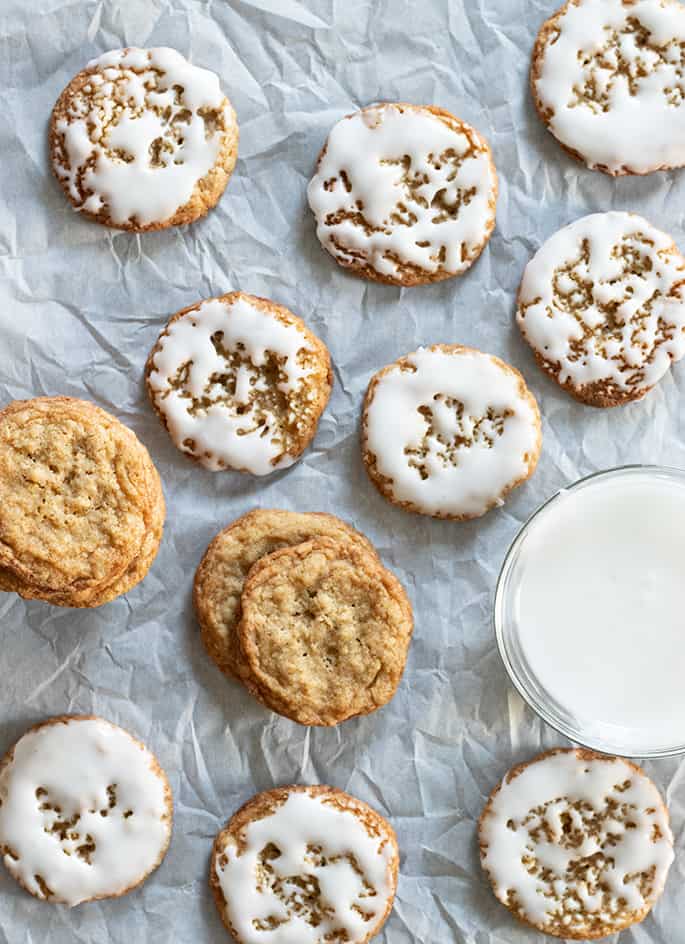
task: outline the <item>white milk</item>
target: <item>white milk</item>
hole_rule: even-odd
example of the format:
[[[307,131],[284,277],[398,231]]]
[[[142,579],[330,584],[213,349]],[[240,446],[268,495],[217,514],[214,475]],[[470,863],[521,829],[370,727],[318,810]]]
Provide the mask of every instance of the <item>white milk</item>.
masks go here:
[[[561,495],[532,522],[512,574],[512,614],[524,664],[552,702],[576,720],[579,739],[614,745],[614,751],[637,754],[665,750],[685,744],[685,476],[654,470],[640,469],[596,478]]]

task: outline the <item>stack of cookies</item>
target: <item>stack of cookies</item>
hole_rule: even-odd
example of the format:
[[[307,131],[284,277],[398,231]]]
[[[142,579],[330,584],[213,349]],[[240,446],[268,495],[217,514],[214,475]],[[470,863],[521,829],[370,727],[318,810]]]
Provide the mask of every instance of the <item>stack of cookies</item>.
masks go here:
[[[41,599],[60,606],[97,607],[128,591],[146,575],[157,553],[164,525],[165,505],[159,477],[147,450],[133,432],[112,416],[91,403],[65,396],[13,402],[0,412],[0,588],[28,599]]]
[[[240,681],[254,697],[274,711],[301,724],[332,726],[354,715],[367,714],[388,702],[399,685],[413,628],[412,609],[403,587],[381,562],[369,541],[339,518],[323,513],[296,513],[279,510],[253,510],[222,531],[209,545],[195,577],[194,599],[205,645],[214,662],[228,675]]]

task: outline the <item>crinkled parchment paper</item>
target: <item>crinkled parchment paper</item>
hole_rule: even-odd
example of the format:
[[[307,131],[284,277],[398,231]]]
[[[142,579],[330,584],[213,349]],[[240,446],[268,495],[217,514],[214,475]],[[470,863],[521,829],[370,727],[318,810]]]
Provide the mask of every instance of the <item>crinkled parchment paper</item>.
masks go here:
[[[490,626],[493,590],[507,546],[527,516],[555,490],[585,473],[627,462],[656,462],[685,467],[685,365],[677,366],[644,402],[606,413],[575,404],[539,372],[513,324],[514,295],[524,264],[541,242],[561,225],[593,210],[635,209],[680,240],[685,171],[614,181],[572,162],[537,121],[528,95],[527,70],[534,34],[555,0],[0,0],[0,264],[0,401],[48,393],[91,398],[133,427],[150,449],[163,478],[169,512],[162,549],[148,578],[126,597],[95,611],[69,611],[0,594],[0,752],[36,720],[64,712],[97,712],[133,731],[154,750],[171,778],[176,807],[174,839],[163,866],[142,888],[123,899],[69,909],[34,901],[0,869],[0,941],[15,944],[225,942],[206,879],[212,837],[235,809],[257,791],[290,781],[331,783],[368,801],[394,823],[402,850],[402,874],[394,911],[379,941],[395,944],[514,944],[543,941],[542,936],[516,925],[490,893],[479,869],[474,825],[485,797],[509,765],[564,741],[525,708],[508,683]],[[306,729],[269,713],[218,672],[201,647],[191,605],[192,574],[210,538],[233,518],[257,505],[335,512],[365,531],[408,589],[416,611],[415,635],[400,692],[384,710],[329,730]],[[319,248],[305,200],[305,186],[330,126],[345,113],[377,100],[435,103],[476,125],[492,143],[500,178],[497,229],[481,258],[464,277],[409,291],[366,283],[345,273]],[[66,83],[93,55],[128,44],[174,46],[197,63],[217,71],[240,119],[241,137],[238,167],[219,206],[196,226],[140,236],[106,230],[74,214],[51,175],[45,149],[50,108]],[[234,289],[272,297],[298,313],[329,345],[335,364],[335,390],[313,447],[293,469],[265,479],[206,471],[177,453],[149,407],[141,381],[145,356],[169,314],[201,298]],[[472,524],[440,522],[409,515],[383,502],[366,478],[357,443],[362,394],[372,372],[423,343],[456,341],[500,355],[522,370],[543,408],[544,449],[537,473],[503,508]],[[621,944],[677,944],[685,939],[684,854],[676,858],[663,899],[643,925],[621,935]],[[645,765],[669,799],[678,848],[683,853],[684,766],[675,758]]]

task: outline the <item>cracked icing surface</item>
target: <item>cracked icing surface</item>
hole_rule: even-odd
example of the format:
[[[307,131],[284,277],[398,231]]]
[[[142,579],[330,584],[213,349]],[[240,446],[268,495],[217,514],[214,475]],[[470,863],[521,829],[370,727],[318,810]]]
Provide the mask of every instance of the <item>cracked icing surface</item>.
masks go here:
[[[350,717],[374,711],[392,699],[402,676],[413,627],[411,606],[400,583],[371,552],[349,541],[321,537],[266,555],[251,568],[242,595],[242,617],[239,627],[240,643],[253,678],[265,703],[276,711],[302,724],[334,725]]]
[[[65,717],[50,720],[28,731],[0,764],[0,848],[5,866],[23,887],[37,897],[62,902],[72,906],[88,900],[121,895],[139,883],[160,863],[169,841],[171,826],[171,796],[166,779],[154,756],[123,729],[94,717]]]
[[[258,795],[237,813],[215,841],[211,880],[221,915],[237,941],[247,944],[362,944],[378,931],[391,907],[397,878],[397,853],[395,836],[387,823],[366,805],[335,789],[324,787],[286,787]]]
[[[442,110],[402,104],[387,104],[368,107],[339,121],[331,131],[308,189],[309,204],[317,220],[317,235],[323,246],[343,265],[351,267],[366,277],[401,284],[418,284],[462,273],[479,256],[494,226],[497,180],[488,145],[474,129]]]
[[[373,482],[388,499],[412,511],[439,517],[475,518],[501,502],[506,494],[533,472],[540,449],[540,419],[537,406],[519,373],[495,357],[457,345],[435,345],[412,353],[374,375],[367,391],[362,420],[364,461]]]
[[[479,824],[481,859],[497,897],[518,917],[551,935],[584,940],[606,936],[643,918],[661,894],[673,856],[673,841],[666,809],[655,786],[638,767],[619,758],[607,757],[582,750],[558,749],[511,770],[487,802]]]
[[[532,347],[541,366],[575,397],[597,406],[610,406],[642,397],[685,352],[685,261],[669,237],[635,214],[612,212],[584,217],[554,234],[540,249],[526,267],[519,292],[517,320],[523,334]]]
[[[565,147],[592,167],[612,174],[645,173],[661,168],[681,166],[685,161],[685,74],[685,7],[675,0],[572,0],[541,29],[534,52],[531,82],[536,105],[549,129]]]
[[[51,146],[54,170],[74,206],[105,223],[126,228],[141,229],[190,221],[212,207],[222,192],[235,163],[237,128],[234,112],[221,90],[217,76],[188,62],[177,51],[161,47],[148,50],[132,48],[108,52],[93,62],[68,86],[55,107],[51,129]]]
[[[182,311],[170,321],[148,359],[147,378],[150,395],[176,446],[213,471],[230,468],[262,475],[292,465],[311,440],[329,396],[332,380],[329,355],[324,345],[291,312],[273,302],[240,293],[231,293]]]

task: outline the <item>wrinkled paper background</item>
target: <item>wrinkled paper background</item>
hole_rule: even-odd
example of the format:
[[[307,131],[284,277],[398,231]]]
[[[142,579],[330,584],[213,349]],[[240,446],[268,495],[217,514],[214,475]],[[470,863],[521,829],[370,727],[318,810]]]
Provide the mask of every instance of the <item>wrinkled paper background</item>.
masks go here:
[[[540,373],[513,325],[514,292],[528,256],[559,226],[591,211],[619,208],[639,211],[680,240],[685,172],[613,181],[566,158],[534,114],[527,90],[527,68],[535,31],[557,0],[120,0],[0,0],[1,200],[0,394],[2,402],[46,393],[91,398],[133,427],[150,449],[163,478],[169,512],[162,549],[147,579],[126,597],[95,611],[69,611],[0,594],[0,752],[40,718],[66,712],[96,712],[132,730],[154,750],[171,778],[176,808],[174,838],[163,867],[140,889],[123,899],[69,909],[30,899],[0,868],[0,941],[112,944],[227,941],[207,888],[208,857],[215,832],[252,793],[290,781],[331,783],[368,801],[391,820],[398,833],[403,859],[396,907],[379,941],[472,944],[542,942],[542,936],[518,926],[492,896],[479,870],[474,826],[485,797],[509,766],[563,740],[525,708],[507,681],[494,641],[490,614],[496,578],[509,542],[538,503],[578,476],[618,464],[645,461],[685,467],[684,422],[685,366],[679,365],[643,403],[606,413],[575,404]],[[192,574],[209,540],[219,529],[254,505],[335,512],[366,532],[407,587],[416,611],[415,635],[400,692],[384,710],[333,729],[310,730],[268,713],[213,666],[201,647],[191,605]],[[410,290],[368,284],[345,273],[319,248],[305,200],[305,185],[330,126],[348,112],[378,99],[436,103],[475,124],[490,140],[501,179],[496,232],[477,264],[462,278]],[[241,139],[238,167],[219,206],[195,226],[139,236],[103,229],[75,215],[49,173],[45,130],[53,102],[74,73],[102,50],[131,45],[170,45],[218,74],[240,117]],[[170,314],[195,301],[233,288],[272,297],[302,316],[330,347],[335,364],[335,390],[314,445],[299,464],[266,480],[205,471],[177,453],[149,407],[141,381],[145,355]],[[522,370],[543,408],[544,449],[537,473],[503,508],[469,525],[409,516],[382,500],[365,477],[358,446],[358,417],[362,394],[372,372],[422,343],[459,341],[502,356]],[[621,935],[621,944],[676,944],[685,937],[684,854],[671,871],[665,896],[644,924]],[[684,766],[669,759],[645,765],[669,799],[678,849],[683,853]]]

